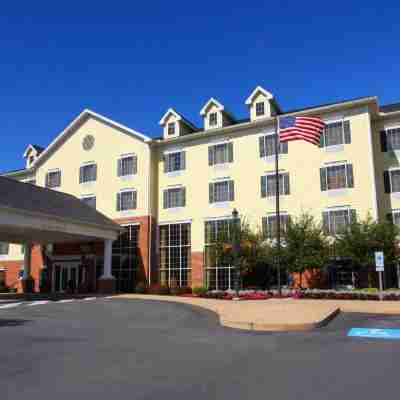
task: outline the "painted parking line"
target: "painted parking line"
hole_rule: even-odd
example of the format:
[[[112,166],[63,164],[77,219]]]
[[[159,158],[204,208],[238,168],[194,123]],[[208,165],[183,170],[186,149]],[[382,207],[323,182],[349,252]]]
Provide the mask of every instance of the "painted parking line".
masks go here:
[[[107,296],[103,298],[107,299],[113,299],[116,297],[114,296]]]
[[[49,300],[44,300],[42,301],[35,301],[31,303],[26,304],[26,306],[30,306],[29,307],[33,306],[42,305],[49,303]]]
[[[384,329],[376,328],[378,329],[370,328],[353,328],[348,332],[348,336],[353,337],[375,338],[382,339],[391,339],[391,340],[395,339],[400,340],[400,329]]]
[[[73,302],[76,300],[74,299],[65,299],[57,301],[57,303],[68,303]]]
[[[83,298],[82,301],[86,301],[95,300],[98,298],[94,297],[85,297],[87,298]]]
[[[21,302],[17,302],[19,303],[14,303],[2,305],[0,305],[0,309],[7,309],[16,307],[22,305],[20,304],[24,304]]]

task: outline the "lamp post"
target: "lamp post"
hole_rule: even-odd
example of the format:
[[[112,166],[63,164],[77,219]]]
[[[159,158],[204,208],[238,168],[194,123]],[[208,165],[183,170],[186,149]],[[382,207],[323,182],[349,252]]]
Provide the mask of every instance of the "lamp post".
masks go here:
[[[232,211],[233,225],[233,232],[232,239],[233,247],[232,245],[233,255],[233,263],[235,274],[235,279],[234,283],[236,295],[237,300],[239,297],[240,273],[239,257],[240,245],[240,220],[238,210],[237,212],[236,208]]]

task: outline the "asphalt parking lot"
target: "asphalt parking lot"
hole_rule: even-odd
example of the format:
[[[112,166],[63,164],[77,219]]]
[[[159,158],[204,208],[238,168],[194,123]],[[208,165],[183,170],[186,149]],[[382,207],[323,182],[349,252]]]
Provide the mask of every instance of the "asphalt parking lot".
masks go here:
[[[26,304],[0,309],[0,397],[9,400],[26,398],[33,399],[70,399],[74,396],[80,399],[110,399],[117,395],[122,398],[141,399],[246,399],[250,398],[277,399],[376,399],[384,396],[390,398],[397,397],[399,392],[398,375],[400,368],[400,340],[367,339],[346,337],[351,327],[400,328],[400,317],[353,314],[341,314],[327,326],[311,332],[295,333],[258,333],[241,331],[220,327],[214,313],[187,305],[161,302],[99,298],[69,302],[51,302],[30,306]]]

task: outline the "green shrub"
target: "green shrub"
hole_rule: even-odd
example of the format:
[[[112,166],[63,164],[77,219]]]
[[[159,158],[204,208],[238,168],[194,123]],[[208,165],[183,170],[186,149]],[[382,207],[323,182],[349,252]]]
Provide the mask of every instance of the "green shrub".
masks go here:
[[[206,295],[206,294],[208,291],[207,287],[195,287],[192,289],[192,293],[198,296],[202,296]]]
[[[148,288],[146,282],[140,282],[136,285],[135,289],[135,293],[142,294],[148,293],[147,292]]]

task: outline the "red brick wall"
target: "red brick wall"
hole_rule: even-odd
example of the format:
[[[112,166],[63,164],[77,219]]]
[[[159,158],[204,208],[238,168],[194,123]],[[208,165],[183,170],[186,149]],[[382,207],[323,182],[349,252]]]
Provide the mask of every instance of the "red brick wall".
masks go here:
[[[0,263],[2,267],[6,268],[6,285],[11,288],[16,288],[20,293],[21,289],[21,283],[19,279],[19,273],[23,265],[23,260],[19,261],[5,261]],[[41,269],[44,264],[40,245],[36,245],[32,247],[31,260],[31,275],[35,282],[35,287],[34,289],[36,293],[40,290],[39,286],[40,282],[40,275]]]
[[[204,273],[203,262],[204,258],[203,256],[203,252],[192,252],[191,255],[192,278],[192,288],[195,287],[204,286],[205,282],[204,281]]]

